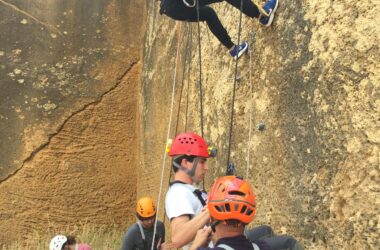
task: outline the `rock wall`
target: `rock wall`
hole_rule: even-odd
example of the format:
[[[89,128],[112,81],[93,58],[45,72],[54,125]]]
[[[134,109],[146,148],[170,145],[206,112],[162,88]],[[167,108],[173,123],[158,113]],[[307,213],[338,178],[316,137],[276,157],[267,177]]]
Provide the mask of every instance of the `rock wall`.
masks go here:
[[[273,26],[268,28],[261,27],[255,19],[243,17],[241,39],[249,42],[252,50],[238,61],[235,97],[233,101],[235,63],[202,22],[201,31],[202,99],[200,93],[197,24],[178,23],[158,14],[159,3],[155,1],[86,0],[80,1],[0,1],[0,58],[0,244],[28,237],[34,232],[58,233],[82,224],[107,225],[116,224],[123,228],[133,220],[135,198],[144,195],[157,196],[161,219],[163,215],[163,200],[170,176],[170,160],[164,156],[166,137],[186,130],[201,133],[202,122],[205,137],[220,150],[218,157],[210,162],[210,170],[205,182],[205,189],[209,188],[216,177],[224,174],[230,146],[230,160],[236,164],[238,174],[247,178],[253,186],[257,197],[258,213],[253,225],[269,224],[279,233],[292,234],[309,249],[377,249],[380,234],[379,161],[379,57],[379,5],[374,1],[281,1]],[[212,4],[233,39],[237,42],[239,12],[225,2]],[[229,143],[232,104],[234,100],[232,139]],[[264,130],[257,130],[259,124],[266,125]],[[202,100],[203,115],[199,112]]]
[[[0,122],[0,245],[22,238],[26,238],[35,232],[54,234],[60,232],[69,233],[70,228],[84,224],[99,226],[116,224],[123,228],[134,219],[131,204],[135,204],[139,136],[137,132],[139,125],[139,84],[142,65],[141,58],[142,43],[145,19],[145,1],[96,0],[72,1],[28,1],[10,0],[0,2]]]
[[[236,164],[238,174],[247,177],[254,187],[257,198],[258,212],[254,224],[269,224],[279,233],[287,233],[295,236],[309,249],[376,249],[379,244],[380,164],[379,141],[380,135],[379,68],[379,18],[376,14],[380,7],[373,1],[293,1],[283,0],[280,4],[273,26],[268,28],[261,27],[256,20],[243,16],[241,39],[250,42],[253,50],[238,61],[236,90],[231,147],[231,161]],[[158,196],[156,187],[161,185],[157,175],[162,172],[166,135],[170,124],[170,137],[181,131],[188,130],[201,133],[197,24],[179,23],[157,14],[158,4],[151,3],[149,8],[142,80],[143,113],[142,132],[144,158],[142,174],[138,180],[138,191]],[[207,28],[206,23],[201,23],[203,127],[205,137],[220,149],[216,160],[210,160],[210,170],[204,186],[208,189],[215,178],[225,172],[228,151],[235,63]],[[238,40],[239,11],[224,2],[212,5],[234,41]],[[160,203],[168,186],[170,159],[166,159]],[[170,123],[173,83],[175,81],[173,118]],[[265,124],[265,130],[259,131],[256,126],[261,123]],[[254,44],[250,39],[254,31]]]

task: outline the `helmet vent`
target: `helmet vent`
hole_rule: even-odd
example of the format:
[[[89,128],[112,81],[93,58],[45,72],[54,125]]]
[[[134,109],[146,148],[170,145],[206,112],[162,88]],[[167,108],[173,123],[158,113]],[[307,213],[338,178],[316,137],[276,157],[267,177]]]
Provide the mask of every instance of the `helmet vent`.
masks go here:
[[[224,207],[222,206],[215,206],[216,210],[219,212],[224,212]]]
[[[229,193],[227,194],[240,196],[244,196],[246,195],[242,192],[234,190],[234,191],[227,192]]]
[[[249,209],[247,209],[246,215],[250,216],[252,214],[253,210]]]
[[[242,214],[246,211],[247,207],[246,205],[242,205],[244,206],[242,207],[241,212]]]
[[[231,211],[230,204],[226,203],[228,204],[225,204],[225,209],[228,213],[229,212]]]
[[[234,204],[234,211],[238,211],[239,207],[239,204]]]

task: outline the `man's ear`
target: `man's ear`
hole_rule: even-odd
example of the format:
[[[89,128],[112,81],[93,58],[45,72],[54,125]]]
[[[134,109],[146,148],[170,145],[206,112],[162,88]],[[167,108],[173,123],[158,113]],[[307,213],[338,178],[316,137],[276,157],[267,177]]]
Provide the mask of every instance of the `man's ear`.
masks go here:
[[[185,167],[186,168],[189,168],[185,166],[187,166],[187,163],[190,162],[186,159],[184,157],[181,161],[181,166]]]

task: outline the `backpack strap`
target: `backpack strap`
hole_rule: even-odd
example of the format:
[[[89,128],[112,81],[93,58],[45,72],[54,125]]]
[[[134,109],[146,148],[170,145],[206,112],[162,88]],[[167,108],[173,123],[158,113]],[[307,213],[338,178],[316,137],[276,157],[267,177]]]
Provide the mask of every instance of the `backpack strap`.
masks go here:
[[[145,239],[145,234],[144,234],[142,226],[139,220],[137,223],[137,224],[139,228],[141,235],[141,236],[143,240],[144,242],[146,238]]]
[[[197,190],[193,190],[195,191],[193,192],[197,198],[198,198],[202,205],[203,206],[207,205],[206,204],[206,202],[202,195],[202,191],[198,189],[195,189]]]
[[[140,221],[138,221],[137,224],[139,228],[141,235],[143,241],[144,247],[145,250],[148,250],[148,243],[147,243],[145,235]]]

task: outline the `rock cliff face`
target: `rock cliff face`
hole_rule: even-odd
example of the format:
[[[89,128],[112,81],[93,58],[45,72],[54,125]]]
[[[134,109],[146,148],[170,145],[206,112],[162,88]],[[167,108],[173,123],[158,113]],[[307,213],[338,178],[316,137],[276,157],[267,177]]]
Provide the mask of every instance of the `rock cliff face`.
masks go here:
[[[124,226],[133,220],[133,204],[136,198],[136,167],[139,137],[138,133],[139,105],[138,96],[141,68],[141,48],[145,18],[145,3],[141,1],[19,1],[0,1],[0,159],[0,245],[37,232],[49,232],[53,234],[83,223],[106,225],[117,223]]]
[[[252,54],[245,55],[238,63],[231,148],[231,161],[237,165],[238,174],[247,177],[254,187],[257,196],[258,210],[255,224],[270,224],[277,232],[290,234],[301,240],[308,249],[374,249],[379,245],[380,163],[379,141],[380,135],[379,66],[379,18],[376,14],[380,7],[374,1],[360,2],[347,0],[343,1],[281,1],[273,26],[269,28],[260,27],[257,21],[243,16],[241,38],[251,43]],[[160,184],[158,180],[150,178],[144,179],[149,173],[161,171],[162,158],[170,116],[171,95],[175,79],[173,119],[171,123],[170,136],[185,129],[201,133],[199,77],[197,26],[173,21],[165,16],[154,15],[153,10],[159,8],[151,6],[144,51],[144,66],[142,78],[143,118],[142,123],[143,153],[154,157],[144,158],[144,178],[139,178],[138,190],[145,193]],[[208,189],[215,178],[224,173],[227,163],[235,63],[208,29],[206,23],[201,23],[202,88],[204,136],[220,149],[217,159],[209,161],[210,169],[205,185]],[[239,11],[223,2],[212,5],[233,39],[237,41],[239,18]],[[163,189],[166,190],[170,163],[168,159],[166,166]],[[261,123],[265,123],[265,131],[259,131],[256,127]],[[251,42],[251,32],[254,32],[255,42]]]
[[[258,213],[253,224],[269,224],[279,233],[287,233],[296,237],[309,249],[376,249],[379,244],[380,226],[380,164],[379,33],[379,5],[374,1],[281,1],[274,23],[270,28],[260,27],[256,19],[243,17],[241,39],[249,42],[252,50],[239,60],[237,67],[235,97],[233,101],[235,63],[203,22],[200,26],[201,41],[202,99],[200,93],[197,25],[177,22],[158,14],[159,2],[152,1],[85,0],[81,1],[0,1],[0,58],[0,242],[7,243],[36,231],[53,232],[84,223],[99,225],[119,224],[123,227],[133,219],[133,205],[137,196],[150,195],[157,199],[162,184],[159,208],[162,219],[164,197],[170,173],[170,162],[164,155],[166,137],[186,130],[201,133],[203,124],[203,135],[220,150],[218,157],[208,162],[210,168],[204,187],[209,189],[214,179],[225,172],[230,145],[230,160],[237,165],[237,173],[249,180],[255,189]],[[238,34],[239,11],[224,2],[212,5],[235,42]],[[232,136],[229,142],[232,107],[234,101]],[[265,130],[257,130],[259,124],[265,124]],[[201,117],[200,107],[201,99],[203,112]]]

